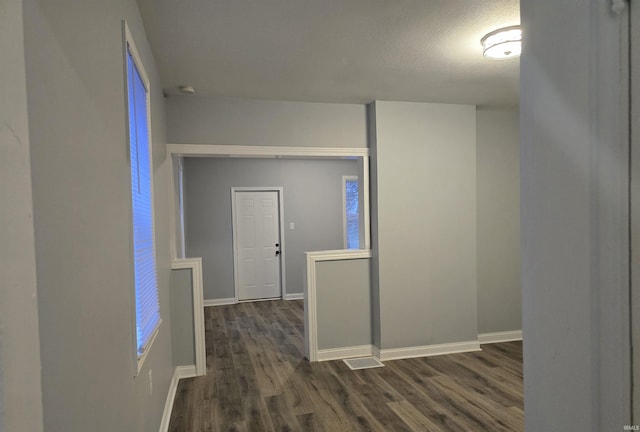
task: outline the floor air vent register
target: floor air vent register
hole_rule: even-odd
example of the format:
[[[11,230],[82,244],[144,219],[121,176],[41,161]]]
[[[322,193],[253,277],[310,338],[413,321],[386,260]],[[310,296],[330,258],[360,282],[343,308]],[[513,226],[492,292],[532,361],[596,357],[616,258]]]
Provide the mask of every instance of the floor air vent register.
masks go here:
[[[356,370],[372,368],[380,367],[384,367],[384,364],[380,362],[380,361],[373,357],[364,357],[360,358],[343,359],[343,360],[351,370]]]

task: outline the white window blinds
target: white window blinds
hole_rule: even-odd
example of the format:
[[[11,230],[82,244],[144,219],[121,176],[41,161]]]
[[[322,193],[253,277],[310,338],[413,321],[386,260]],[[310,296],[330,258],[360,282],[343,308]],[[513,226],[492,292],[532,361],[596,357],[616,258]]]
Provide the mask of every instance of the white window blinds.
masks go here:
[[[132,207],[134,272],[135,282],[137,349],[138,358],[144,355],[160,323],[154,238],[152,183],[152,166],[149,137],[149,128],[147,104],[148,90],[129,48],[127,52],[129,129]]]
[[[359,238],[359,229],[358,186],[358,178],[346,178],[344,184],[345,189],[344,193],[345,201],[344,205],[345,213],[345,222],[346,226],[345,230],[346,236],[346,249],[359,249],[360,245]]]

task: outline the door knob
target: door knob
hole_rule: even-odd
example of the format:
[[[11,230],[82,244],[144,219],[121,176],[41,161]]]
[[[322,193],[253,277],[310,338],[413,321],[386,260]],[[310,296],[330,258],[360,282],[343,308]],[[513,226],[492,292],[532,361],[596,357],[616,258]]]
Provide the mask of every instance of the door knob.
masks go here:
[[[275,254],[277,257],[280,253],[280,252],[278,249],[276,252],[275,250]]]

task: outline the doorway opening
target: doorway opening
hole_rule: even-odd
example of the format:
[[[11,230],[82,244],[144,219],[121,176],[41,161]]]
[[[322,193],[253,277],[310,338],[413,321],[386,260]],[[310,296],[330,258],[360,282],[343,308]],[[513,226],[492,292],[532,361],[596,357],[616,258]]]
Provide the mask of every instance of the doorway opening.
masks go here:
[[[170,237],[172,258],[178,260],[188,256],[203,257],[203,281],[204,307],[236,303],[244,297],[238,294],[234,268],[234,255],[231,202],[231,188],[276,189],[283,188],[278,201],[279,207],[286,192],[287,208],[280,207],[280,240],[280,244],[281,278],[281,297],[287,300],[303,299],[303,269],[306,264],[304,252],[343,249],[343,234],[344,192],[343,176],[350,176],[357,180],[358,193],[350,198],[357,199],[357,233],[352,233],[351,249],[369,250],[371,246],[369,215],[369,148],[319,148],[232,146],[169,144],[172,180],[170,199],[172,208]],[[286,251],[284,235],[285,230],[287,234]],[[191,186],[186,186],[188,178]]]

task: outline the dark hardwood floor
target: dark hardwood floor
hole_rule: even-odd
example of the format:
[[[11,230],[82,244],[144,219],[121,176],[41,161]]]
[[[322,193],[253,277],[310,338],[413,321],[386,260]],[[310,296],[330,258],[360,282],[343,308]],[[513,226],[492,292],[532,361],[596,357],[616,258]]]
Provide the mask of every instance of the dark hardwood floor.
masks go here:
[[[205,308],[207,367],[207,376],[181,380],[177,391],[169,429],[173,432],[228,431],[443,431],[504,431],[515,432],[524,430],[522,364],[522,345],[518,342],[483,345],[483,351],[385,362],[386,367],[356,371],[352,371],[341,361],[310,363],[304,359],[303,301],[268,301]]]

